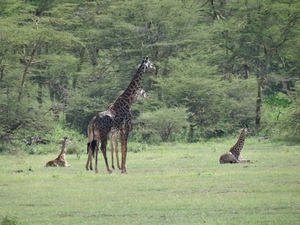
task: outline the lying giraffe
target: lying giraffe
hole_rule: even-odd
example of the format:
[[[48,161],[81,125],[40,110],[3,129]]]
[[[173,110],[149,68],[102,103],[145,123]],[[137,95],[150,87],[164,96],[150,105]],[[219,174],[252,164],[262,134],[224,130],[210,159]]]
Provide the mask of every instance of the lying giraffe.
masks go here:
[[[56,159],[48,161],[45,166],[48,167],[70,167],[70,166],[67,162],[65,158],[66,152],[66,147],[67,137],[64,137],[62,141],[62,147],[61,151],[59,155]]]
[[[248,132],[250,133],[252,131],[248,128],[247,124],[242,130],[236,143],[233,147],[231,147],[230,151],[225,153],[222,155],[221,156],[219,160],[220,164],[231,163],[237,163],[246,162],[250,162],[250,160],[248,160],[242,159],[242,157],[241,152],[244,145],[245,139]]]
[[[118,148],[119,130],[112,128],[108,135],[108,136],[110,140],[110,146],[112,161],[112,168],[115,169],[114,162],[114,151],[116,156],[117,164],[118,169],[121,169],[120,162],[119,164]],[[87,144],[87,150],[88,158],[86,164],[86,170],[93,170],[92,163],[92,158],[94,155],[94,150],[96,146],[97,148],[97,143],[94,139],[91,143],[89,141]],[[137,91],[134,99],[133,102],[134,103],[140,98],[148,98],[147,93],[144,89],[140,87]],[[95,121],[96,117],[93,117],[88,126],[88,133],[89,139],[90,141],[90,136],[94,135],[93,134],[93,130],[92,125]],[[107,108],[108,111],[113,105],[113,103],[111,103]]]

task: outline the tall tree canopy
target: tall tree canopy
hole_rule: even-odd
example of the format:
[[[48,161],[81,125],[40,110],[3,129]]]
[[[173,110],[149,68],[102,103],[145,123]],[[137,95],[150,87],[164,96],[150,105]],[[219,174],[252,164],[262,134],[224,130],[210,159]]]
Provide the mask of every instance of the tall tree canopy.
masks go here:
[[[246,0],[199,1],[187,0],[157,0],[149,1],[127,0],[123,1],[95,0],[1,0],[0,6],[0,140],[20,140],[28,136],[42,135],[51,132],[56,124],[62,124],[81,133],[86,133],[87,124],[96,113],[103,110],[126,88],[143,56],[148,55],[157,68],[143,76],[142,85],[149,95],[149,99],[134,106],[134,110],[146,115],[141,118],[148,118],[152,111],[165,112],[174,108],[185,109],[183,119],[188,122],[188,130],[185,125],[182,131],[192,142],[204,137],[208,138],[229,134],[247,124],[266,135],[276,134],[276,130],[294,131],[293,126],[299,127],[299,93],[300,1]],[[298,132],[294,132],[291,139],[299,141]],[[285,123],[288,117],[293,117],[293,123]],[[152,126],[157,123],[147,123]]]

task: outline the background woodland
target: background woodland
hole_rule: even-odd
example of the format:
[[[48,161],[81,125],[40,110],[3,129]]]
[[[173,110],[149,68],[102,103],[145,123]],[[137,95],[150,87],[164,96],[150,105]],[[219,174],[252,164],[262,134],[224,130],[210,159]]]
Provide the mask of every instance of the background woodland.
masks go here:
[[[148,55],[158,70],[146,72],[142,80],[142,87],[148,92],[148,99],[140,99],[132,107],[133,121],[134,125],[130,137],[132,141],[154,143],[164,141],[195,142],[223,136],[236,135],[238,130],[246,124],[253,129],[258,137],[271,137],[278,140],[300,142],[300,1],[286,0],[180,0],[151,0],[147,1],[133,0],[84,0],[0,0],[0,140],[2,144],[1,150],[10,145],[20,145],[34,137],[42,137],[45,141],[68,136],[80,138],[85,141],[87,125],[93,116],[102,111],[122,93],[130,82],[143,56]]]

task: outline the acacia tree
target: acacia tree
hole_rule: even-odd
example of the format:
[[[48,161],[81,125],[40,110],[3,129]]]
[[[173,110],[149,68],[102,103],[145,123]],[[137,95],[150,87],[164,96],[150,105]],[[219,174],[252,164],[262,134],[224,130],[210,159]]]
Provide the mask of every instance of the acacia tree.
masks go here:
[[[156,93],[151,97],[158,96],[160,101],[164,101],[161,90],[152,78],[158,76],[166,76],[170,75],[173,68],[169,66],[168,62],[170,58],[183,52],[189,52],[190,44],[196,45],[187,34],[195,35],[195,29],[197,21],[196,7],[191,7],[192,1],[188,1],[184,2],[180,1],[162,1],[142,2],[137,0],[132,1],[101,1],[101,3],[96,1],[81,5],[77,15],[84,20],[89,28],[86,38],[90,42],[87,46],[87,52],[92,52],[94,69],[89,78],[92,82],[86,83],[83,79],[79,78],[81,84],[82,90],[78,90],[85,99],[79,103],[88,106],[83,109],[75,108],[76,104],[72,105],[71,109],[68,116],[68,122],[70,122],[78,127],[83,128],[82,119],[78,115],[84,115],[84,121],[90,120],[92,116],[101,110],[104,110],[108,104],[114,100],[120,92],[125,89],[131,79],[142,56],[148,55],[157,68],[157,70],[143,76],[142,85],[146,91]],[[158,109],[160,106],[160,102],[155,102]],[[78,96],[75,92],[73,96]]]
[[[288,95],[292,95],[299,75],[299,18],[299,3],[294,1],[251,0],[237,1],[192,0],[178,1],[165,0],[143,1],[136,0],[98,1],[64,0],[60,1],[36,0],[25,1],[17,0],[2,0],[0,4],[1,21],[0,48],[0,136],[4,137],[12,133],[23,135],[40,130],[48,131],[54,122],[52,112],[58,114],[67,110],[66,117],[67,125],[85,133],[88,122],[96,113],[105,109],[126,87],[131,79],[142,56],[148,55],[158,69],[143,76],[142,86],[150,95],[151,100],[136,107],[144,113],[162,108],[182,107],[187,109],[190,126],[190,140],[194,137],[193,132],[209,137],[224,133],[228,133],[245,124],[256,123],[258,130],[261,124],[263,97],[281,91]],[[252,85],[256,79],[256,88]]]
[[[261,1],[252,0],[254,1],[235,1],[227,2],[225,9],[228,12],[224,18],[218,22],[220,31],[218,40],[221,48],[225,49],[226,55],[226,61],[223,62],[232,66],[226,66],[228,72],[233,73],[240,74],[240,71],[245,71],[245,78],[249,77],[249,71],[257,77],[257,89],[256,112],[255,123],[258,130],[261,128],[261,122],[263,93],[270,80],[286,76],[281,73],[287,74],[292,71],[286,65],[286,60],[284,52],[287,48],[291,48],[295,40],[295,35],[298,30],[298,22],[300,18],[299,2],[273,1],[269,0]]]
[[[48,112],[51,106],[48,89],[51,83],[52,77],[51,73],[53,62],[58,60],[54,52],[62,46],[66,48],[77,41],[71,34],[64,33],[64,37],[49,21],[49,15],[44,15],[37,5],[15,0],[17,1],[2,1],[1,9],[2,11],[0,25],[2,29],[0,37],[1,44],[0,48],[1,56],[0,64],[1,72],[0,86],[2,90],[0,94],[1,110],[0,122],[1,120],[0,135],[1,138],[7,137],[11,139],[13,133],[15,138],[23,138],[31,133],[36,133],[39,129],[46,130],[51,128],[51,122],[53,117],[49,116]],[[59,61],[62,61],[60,57]]]
[[[224,80],[214,75],[217,68],[213,69],[203,62],[197,66],[198,60],[194,57],[195,62],[192,67],[187,66],[191,63],[191,58],[188,62],[181,61],[180,67],[178,60],[174,59],[170,61],[170,65],[177,65],[176,69],[169,78],[160,78],[156,80],[158,84],[162,89],[168,106],[183,106],[187,108],[188,112],[188,120],[190,124],[189,141],[196,141],[200,137],[210,138],[230,133],[246,124],[252,125],[254,116],[254,108],[252,107],[254,102],[254,84],[255,80],[251,78],[245,81],[232,77],[231,80]]]

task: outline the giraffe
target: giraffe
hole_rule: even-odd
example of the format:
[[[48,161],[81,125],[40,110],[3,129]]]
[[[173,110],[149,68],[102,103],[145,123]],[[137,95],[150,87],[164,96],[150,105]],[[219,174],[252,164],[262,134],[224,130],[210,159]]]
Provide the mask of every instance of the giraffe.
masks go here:
[[[251,131],[247,125],[242,129],[236,144],[232,147],[231,147],[230,151],[223,154],[221,156],[219,160],[220,164],[231,163],[237,163],[246,162],[250,162],[250,160],[248,160],[242,159],[242,157],[241,152],[244,145],[245,140],[246,136],[247,133],[251,133]]]
[[[120,162],[119,164],[118,148],[118,144],[119,130],[115,129],[113,129],[109,132],[110,146],[112,161],[112,168],[115,169],[114,164],[114,151],[116,155],[117,165],[120,170],[121,169]],[[92,163],[92,156],[94,156],[94,152],[93,150],[96,145],[96,142],[92,142],[92,143],[91,147],[89,141],[87,144],[87,150],[88,158],[86,164],[86,170],[93,170]],[[147,93],[141,86],[137,91],[134,99],[133,102],[134,103],[140,98],[148,98]],[[89,138],[93,135],[92,126],[96,118],[97,117],[93,117],[88,126],[88,131],[87,131]],[[110,109],[114,103],[112,103],[107,107],[106,111]]]
[[[62,147],[61,151],[59,155],[56,159],[48,161],[45,166],[48,167],[70,167],[70,166],[67,162],[65,158],[66,150],[67,137],[64,137],[62,141]]]
[[[155,69],[153,65],[150,61],[148,57],[144,57],[141,64],[125,91],[117,98],[113,104],[105,111],[98,113],[95,119],[92,123],[92,134],[89,138],[90,144],[93,140],[97,141],[95,161],[95,172],[98,173],[98,148],[100,140],[101,142],[101,149],[105,162],[107,171],[111,173],[107,160],[106,152],[106,148],[108,136],[110,131],[114,129],[118,130],[121,138],[121,154],[122,152],[121,170],[122,174],[127,172],[125,165],[126,165],[128,136],[131,129],[131,117],[130,108],[132,104],[139,86],[142,76],[148,68]]]
[[[109,132],[110,145],[112,161],[112,168],[115,169],[114,164],[114,156],[113,158],[114,151],[115,151],[117,163],[118,169],[122,169],[121,168],[119,161],[118,150],[118,146],[119,130],[115,129],[112,129],[110,133]],[[139,98],[143,98],[147,99],[147,93],[144,89],[140,87],[137,91],[137,92],[133,101],[134,104]],[[126,165],[125,166],[126,168]]]

